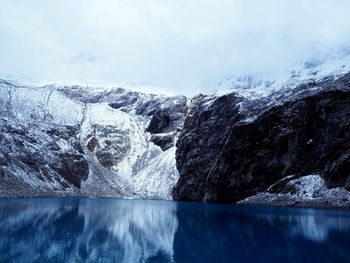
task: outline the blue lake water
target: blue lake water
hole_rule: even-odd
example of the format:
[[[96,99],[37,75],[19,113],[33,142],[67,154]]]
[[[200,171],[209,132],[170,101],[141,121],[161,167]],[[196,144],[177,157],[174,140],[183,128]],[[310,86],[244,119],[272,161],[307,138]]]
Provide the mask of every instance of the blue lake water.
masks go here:
[[[0,199],[0,262],[202,262],[338,262],[350,262],[350,212],[304,209],[219,205],[164,201],[125,200],[113,199],[92,199],[54,198],[52,199]]]

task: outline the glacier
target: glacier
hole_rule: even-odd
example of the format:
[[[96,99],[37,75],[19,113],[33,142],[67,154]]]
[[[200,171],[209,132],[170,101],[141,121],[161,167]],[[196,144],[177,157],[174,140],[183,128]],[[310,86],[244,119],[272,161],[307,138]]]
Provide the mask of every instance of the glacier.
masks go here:
[[[150,140],[152,134],[146,130],[152,118],[152,112],[159,108],[173,107],[180,103],[187,106],[183,96],[154,95],[128,91],[122,88],[108,89],[51,85],[41,86],[20,85],[10,81],[0,80],[0,121],[2,125],[0,157],[1,161],[0,196],[49,196],[63,195],[99,197],[154,198],[171,199],[171,189],[178,179],[178,173],[175,166],[175,145],[164,151]],[[122,108],[115,108],[118,102]]]

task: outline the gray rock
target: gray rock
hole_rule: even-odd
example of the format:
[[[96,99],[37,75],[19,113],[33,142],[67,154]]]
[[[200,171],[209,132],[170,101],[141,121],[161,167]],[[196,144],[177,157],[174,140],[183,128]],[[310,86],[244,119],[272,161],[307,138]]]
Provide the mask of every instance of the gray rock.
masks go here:
[[[233,94],[215,98],[210,102],[205,97],[196,102],[186,120],[182,131],[177,142],[176,160],[180,174],[180,178],[173,192],[174,198],[180,200],[193,200],[213,202],[236,202],[250,196],[266,190],[270,186],[288,175],[293,174],[297,176],[318,173],[325,179],[328,187],[348,187],[349,177],[349,159],[347,153],[350,149],[350,74],[336,80],[328,78],[318,82],[309,82],[293,90],[292,94],[283,90],[269,98],[261,100],[257,99],[248,101]]]

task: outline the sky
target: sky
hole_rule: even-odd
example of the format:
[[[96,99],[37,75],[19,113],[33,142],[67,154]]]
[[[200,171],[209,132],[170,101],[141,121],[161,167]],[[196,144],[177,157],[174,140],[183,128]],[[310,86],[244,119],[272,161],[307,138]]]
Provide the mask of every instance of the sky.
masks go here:
[[[350,0],[344,0],[49,0],[0,0],[0,76],[11,78],[24,78],[44,82],[86,82],[153,85],[168,93],[189,95],[213,90],[221,80],[237,75],[248,74],[268,74],[287,68],[314,55],[316,51],[325,51],[350,44]]]

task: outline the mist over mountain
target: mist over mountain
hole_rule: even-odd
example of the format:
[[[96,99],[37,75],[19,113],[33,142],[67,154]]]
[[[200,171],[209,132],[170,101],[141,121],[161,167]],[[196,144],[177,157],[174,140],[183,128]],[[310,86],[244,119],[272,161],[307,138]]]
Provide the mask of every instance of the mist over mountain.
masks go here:
[[[1,127],[0,134],[1,145],[0,150],[0,196],[8,197],[61,196],[110,197],[189,200],[230,203],[257,203],[281,205],[347,208],[350,204],[349,149],[350,79],[349,75],[350,55],[347,49],[343,48],[332,54],[325,54],[317,60],[308,60],[284,75],[261,78],[249,75],[237,76],[224,80],[214,93],[202,94],[191,97],[141,92],[142,87],[68,85],[56,84],[40,86],[13,80],[0,80]]]
[[[208,93],[214,90],[221,81],[234,76],[250,75],[277,78],[281,75],[294,69],[298,63],[322,58],[324,54],[334,54],[334,51],[347,46],[350,41],[349,17],[350,3],[345,0],[333,1],[329,0],[307,1],[299,0],[267,1],[224,0],[216,1],[204,0],[199,3],[195,0],[167,1],[150,0],[143,4],[139,1],[89,0],[64,1],[58,0],[50,1],[37,0],[33,1],[0,1],[0,32],[2,40],[0,44],[0,56],[5,63],[0,64],[0,74],[5,78],[22,77],[47,83],[66,82],[106,82],[126,84],[144,84],[162,87],[163,92],[193,96],[201,92]]]

